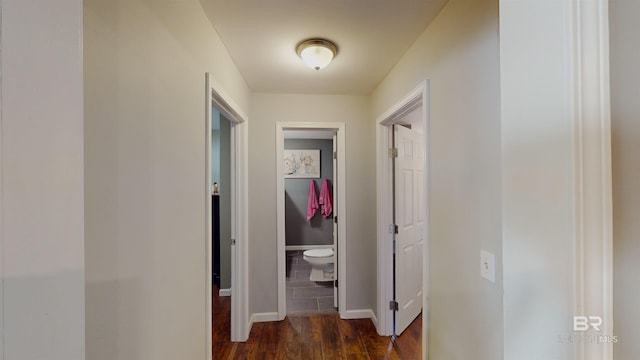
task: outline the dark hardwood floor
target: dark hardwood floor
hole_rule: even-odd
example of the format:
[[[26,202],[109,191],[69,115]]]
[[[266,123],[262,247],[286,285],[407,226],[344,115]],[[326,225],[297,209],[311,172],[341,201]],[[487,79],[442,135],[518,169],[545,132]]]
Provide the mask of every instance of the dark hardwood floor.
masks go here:
[[[337,314],[289,315],[282,322],[254,323],[247,343],[231,343],[230,338],[230,297],[217,297],[217,288],[213,300],[214,313],[213,326],[213,359],[303,359],[307,360],[362,359],[401,359],[412,360],[421,358],[421,331],[422,319],[420,315],[401,336],[392,344],[390,338],[379,336],[370,319],[341,320]]]

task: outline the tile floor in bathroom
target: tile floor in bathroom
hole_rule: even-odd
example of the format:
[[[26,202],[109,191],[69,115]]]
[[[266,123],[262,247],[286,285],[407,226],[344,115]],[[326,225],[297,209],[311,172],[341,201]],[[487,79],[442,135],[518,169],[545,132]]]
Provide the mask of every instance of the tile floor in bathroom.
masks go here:
[[[303,258],[303,251],[287,251],[286,274],[286,300],[287,314],[335,313],[337,310],[334,306],[334,297],[333,282],[314,282],[309,279],[311,267]]]

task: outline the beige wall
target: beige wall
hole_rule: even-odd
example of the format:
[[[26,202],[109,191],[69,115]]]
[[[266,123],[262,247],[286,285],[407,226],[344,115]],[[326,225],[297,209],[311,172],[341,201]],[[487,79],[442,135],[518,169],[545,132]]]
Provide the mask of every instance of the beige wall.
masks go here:
[[[349,257],[347,264],[347,276],[348,288],[346,310],[375,309],[376,287],[375,188],[375,134],[370,122],[368,96],[263,94],[252,95],[251,123],[249,130],[249,230],[250,246],[249,273],[251,298],[250,303],[250,313],[277,313],[277,270],[275,193],[276,183],[276,161],[275,124],[280,121],[299,122],[345,122],[346,131],[346,184],[347,207],[346,212],[348,224],[346,244]]]
[[[3,0],[0,5],[2,9],[2,43],[0,145],[0,300],[0,359],[84,359],[85,348],[84,337],[84,303],[83,148],[82,41],[82,2],[78,0],[63,0],[54,2],[46,0]]]
[[[430,306],[429,355],[431,359],[480,359],[493,360],[502,358],[502,272],[500,150],[500,103],[499,80],[498,1],[463,1],[451,0],[373,94],[373,118],[377,117],[425,79],[430,79],[430,217]],[[481,248],[494,253],[498,264],[495,284],[480,277],[479,266]]]
[[[84,0],[84,18],[85,100],[86,274],[87,358],[97,360],[204,359],[206,350],[205,317],[205,73],[209,71],[246,113],[249,108],[250,93],[197,0],[169,1],[125,0],[120,1]]]
[[[638,98],[640,79],[638,68],[640,61],[640,43],[636,40],[640,30],[638,19],[640,12],[640,2],[633,0],[610,0],[610,54],[612,130],[613,197],[614,283],[614,334],[619,337],[619,342],[614,345],[614,358],[623,360],[639,358],[640,350],[640,343],[635,341],[640,323],[640,288],[638,284],[640,249],[640,192],[637,187],[640,176],[640,122],[638,118],[640,114],[640,105]]]
[[[581,230],[582,201],[597,199],[594,188],[582,184],[576,168],[586,172],[595,151],[599,151],[597,142],[590,140],[586,130],[599,118],[573,103],[579,96],[586,101],[596,100],[598,94],[596,90],[577,93],[588,86],[581,88],[572,71],[574,63],[571,33],[565,31],[574,20],[578,24],[580,19],[571,17],[569,1],[541,1],[500,0],[502,120],[503,239],[504,291],[504,359],[571,359],[579,355],[578,348],[568,337],[583,335],[573,331],[573,317],[582,305],[588,311],[593,308],[594,298],[581,299],[580,288],[587,289],[595,279],[587,276],[580,282],[576,281],[578,270],[576,263],[582,256],[575,252],[581,240],[588,244],[591,229]],[[576,141],[581,141],[584,150],[582,158],[577,155]],[[591,31],[587,25],[589,17],[584,17],[584,31]],[[584,62],[586,71],[591,71],[590,62]],[[585,117],[578,122],[577,110]],[[573,129],[582,125],[582,134]],[[585,73],[579,79],[591,80]],[[544,27],[539,23],[541,18],[545,19]]]

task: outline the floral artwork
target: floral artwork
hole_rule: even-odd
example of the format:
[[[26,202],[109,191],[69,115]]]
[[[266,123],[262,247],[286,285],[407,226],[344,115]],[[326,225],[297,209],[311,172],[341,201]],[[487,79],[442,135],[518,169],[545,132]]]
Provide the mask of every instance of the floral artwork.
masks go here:
[[[296,150],[284,150],[284,174],[285,178],[320,178],[320,149],[312,150]]]

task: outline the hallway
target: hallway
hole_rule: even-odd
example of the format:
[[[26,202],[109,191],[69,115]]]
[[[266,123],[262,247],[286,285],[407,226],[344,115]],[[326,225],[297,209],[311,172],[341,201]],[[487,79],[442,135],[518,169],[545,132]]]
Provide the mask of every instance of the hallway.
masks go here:
[[[427,203],[429,216],[425,318],[423,349],[430,359],[473,360],[575,358],[638,359],[640,342],[633,340],[639,326],[640,221],[638,141],[640,134],[638,91],[640,43],[628,35],[640,32],[640,1],[520,1],[508,0],[440,1],[297,1],[289,8],[278,2],[207,0],[152,1],[148,0],[2,0],[2,73],[0,99],[0,250],[3,260],[0,269],[0,359],[66,359],[212,360],[213,345],[210,230],[207,201],[211,185],[206,179],[208,103],[227,104],[244,122],[238,126],[237,157],[241,196],[234,218],[240,224],[234,238],[238,257],[235,292],[233,339],[251,339],[250,343],[226,344],[231,358],[250,354],[312,354],[317,340],[322,345],[318,358],[335,349],[340,356],[379,357],[366,344],[388,345],[390,339],[361,336],[349,343],[333,343],[346,334],[373,334],[369,320],[343,322],[326,315],[255,324],[251,335],[248,322],[283,320],[284,268],[278,240],[277,191],[278,129],[292,123],[344,124],[345,183],[337,194],[349,200],[339,218],[345,230],[340,275],[342,317],[383,320],[389,311],[383,298],[394,279],[378,265],[389,263],[374,245],[395,231],[376,213],[383,199],[377,176],[387,174],[378,162],[396,151],[383,145],[382,118],[405,107],[395,107],[420,82],[429,81],[429,142]],[[341,51],[329,68],[318,71],[305,67],[294,49],[309,34],[331,37]],[[591,346],[558,342],[558,337],[575,333],[570,320],[576,316],[600,316],[602,335],[628,340]],[[381,40],[392,40],[391,26],[406,28],[405,16],[425,16],[413,7],[432,4],[438,12],[417,22],[414,35],[400,36],[407,48],[389,51]],[[377,79],[370,65],[387,58]],[[484,279],[479,269],[495,270],[495,278]],[[232,43],[223,33],[248,38]],[[358,91],[353,75],[367,80]],[[269,64],[283,68],[282,74],[267,70]],[[204,95],[213,88],[220,99]],[[237,54],[231,44],[248,49]],[[245,6],[232,12],[226,6]]]
[[[233,343],[229,341],[230,315],[230,298],[214,296],[213,349],[215,359],[332,359],[419,359],[421,352],[420,336],[421,332],[422,316],[417,318],[396,342],[395,346],[390,347],[390,338],[377,335],[374,324],[369,319],[341,320],[337,314],[307,315],[290,315],[282,321],[257,323],[253,325],[248,342],[242,343]]]

